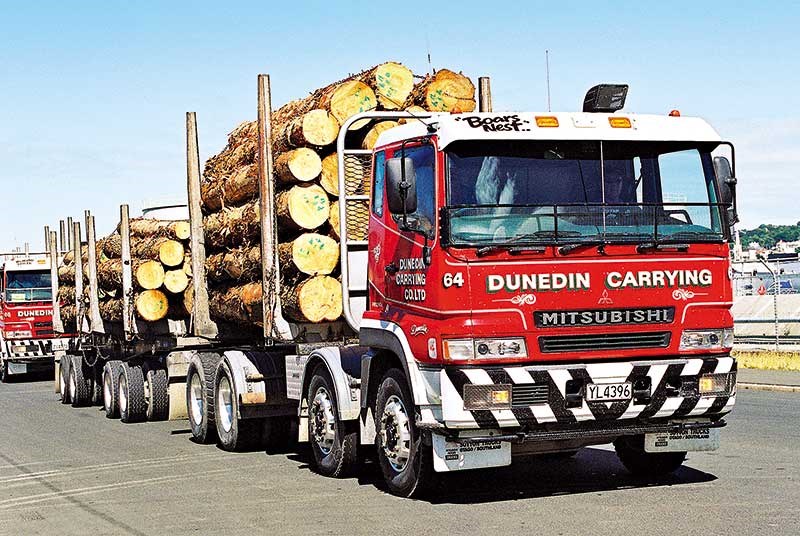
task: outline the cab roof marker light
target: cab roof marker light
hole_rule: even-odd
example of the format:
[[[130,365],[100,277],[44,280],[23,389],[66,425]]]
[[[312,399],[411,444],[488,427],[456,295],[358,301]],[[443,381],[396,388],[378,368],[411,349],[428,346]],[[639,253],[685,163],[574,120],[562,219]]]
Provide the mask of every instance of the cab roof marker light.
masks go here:
[[[535,118],[537,127],[544,128],[555,128],[559,127],[559,122],[556,116],[536,116]]]
[[[627,117],[609,117],[608,119],[609,123],[612,128],[632,128],[631,120]]]

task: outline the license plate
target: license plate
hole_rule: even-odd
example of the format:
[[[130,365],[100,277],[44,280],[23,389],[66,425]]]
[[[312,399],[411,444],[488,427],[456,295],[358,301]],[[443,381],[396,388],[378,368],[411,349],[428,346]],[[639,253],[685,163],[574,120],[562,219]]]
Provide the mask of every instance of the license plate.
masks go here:
[[[586,401],[593,402],[623,401],[632,399],[632,382],[624,382],[622,383],[594,384],[587,384],[586,389]]]

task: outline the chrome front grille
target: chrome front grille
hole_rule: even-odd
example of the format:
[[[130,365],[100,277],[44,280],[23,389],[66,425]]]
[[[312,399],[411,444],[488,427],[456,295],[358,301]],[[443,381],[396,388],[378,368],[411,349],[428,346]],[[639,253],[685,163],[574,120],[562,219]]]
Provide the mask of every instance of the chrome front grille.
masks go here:
[[[669,346],[671,336],[670,332],[648,332],[642,333],[599,334],[595,335],[568,335],[539,337],[539,345],[541,352],[546,353],[588,351],[618,350],[648,348],[664,348]]]

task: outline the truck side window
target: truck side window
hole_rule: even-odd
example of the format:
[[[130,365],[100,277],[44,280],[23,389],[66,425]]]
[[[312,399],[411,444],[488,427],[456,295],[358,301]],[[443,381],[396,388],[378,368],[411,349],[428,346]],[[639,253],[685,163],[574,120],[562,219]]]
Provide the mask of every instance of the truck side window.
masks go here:
[[[384,195],[385,185],[384,187],[385,165],[385,153],[382,151],[375,155],[374,168],[374,187],[372,191],[373,198],[372,203],[372,207],[373,213],[379,217],[383,216]]]
[[[434,171],[435,151],[431,144],[406,149],[405,154],[413,160],[415,169],[417,193],[417,211],[409,216],[416,220],[418,229],[433,239],[434,234],[435,210],[435,175]],[[399,152],[396,151],[394,156],[399,156]]]

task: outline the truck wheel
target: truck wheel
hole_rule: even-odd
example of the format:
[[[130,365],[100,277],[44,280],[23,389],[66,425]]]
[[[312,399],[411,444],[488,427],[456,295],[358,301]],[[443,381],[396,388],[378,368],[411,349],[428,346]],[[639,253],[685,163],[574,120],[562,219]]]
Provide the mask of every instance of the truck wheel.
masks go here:
[[[121,361],[113,360],[105,363],[102,374],[103,405],[105,412],[107,418],[115,418],[119,417],[119,401],[118,397],[119,391],[119,377],[122,365]]]
[[[148,421],[160,421],[167,420],[169,416],[169,395],[167,375],[165,369],[149,369],[146,374],[145,379],[146,417]]]
[[[144,379],[141,367],[133,366],[128,363],[123,363],[119,375],[119,409],[121,421],[125,423],[131,423],[144,421],[146,417],[146,412],[147,408],[145,400],[144,389]]]
[[[254,448],[261,445],[264,433],[264,419],[239,419],[237,415],[237,399],[231,372],[223,359],[217,368],[215,379],[215,423],[220,446],[225,450],[232,451],[240,451]]]
[[[92,379],[91,383],[92,389],[91,405],[96,406],[103,405],[104,400],[103,387],[103,370],[100,366],[99,360],[91,369],[91,375]]]
[[[88,367],[85,366],[82,356],[72,356],[69,371],[69,390],[71,403],[73,407],[84,407],[90,405],[91,401],[91,384]]]
[[[194,440],[200,443],[211,443],[216,439],[214,378],[217,365],[222,358],[217,354],[211,353],[198,353],[191,359],[187,373],[186,394],[187,410],[190,426]]]
[[[8,383],[12,380],[9,372],[8,362],[4,360],[0,356],[0,382],[4,383]]]
[[[60,385],[60,399],[63,404],[70,404],[70,396],[69,381],[71,356],[66,355],[61,358],[60,363],[61,378]]]
[[[307,397],[308,403],[308,435],[318,472],[325,476],[340,478],[352,474],[358,463],[358,439],[357,432],[349,430],[346,424],[341,421],[339,416],[335,391],[333,382],[327,369],[324,365],[318,365],[314,371],[309,385]]]
[[[423,444],[422,435],[415,425],[413,400],[402,370],[390,369],[385,374],[377,392],[375,412],[376,442],[377,454],[386,485],[392,494],[403,497],[421,496],[433,481],[432,446]]]
[[[635,476],[643,478],[653,478],[666,475],[675,471],[682,465],[688,453],[682,452],[649,453],[644,451],[644,434],[634,436],[624,436],[617,439],[614,443],[615,450],[620,460],[627,470]]]

